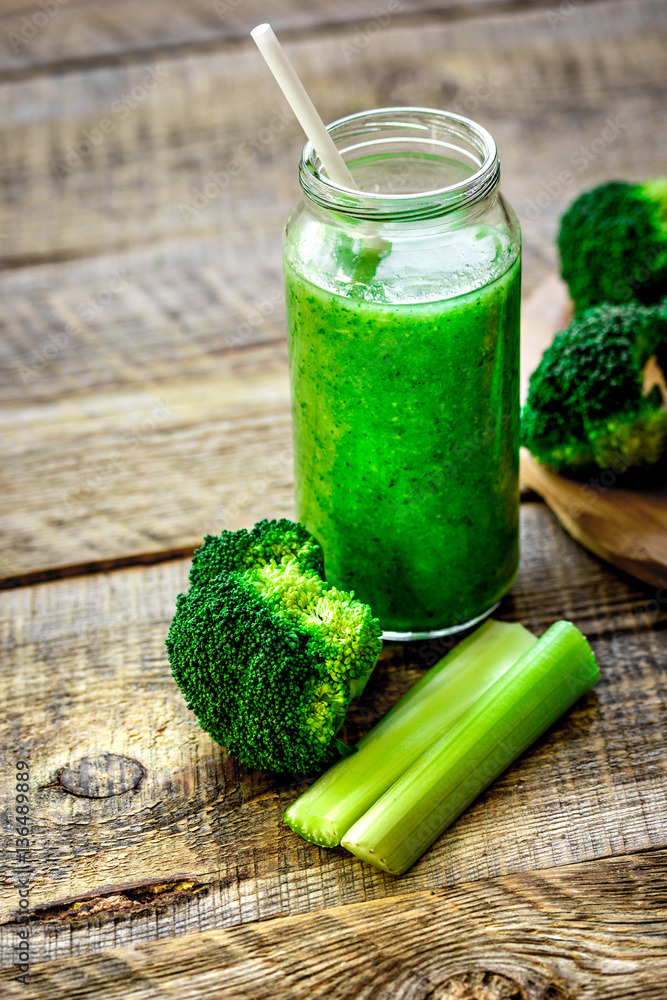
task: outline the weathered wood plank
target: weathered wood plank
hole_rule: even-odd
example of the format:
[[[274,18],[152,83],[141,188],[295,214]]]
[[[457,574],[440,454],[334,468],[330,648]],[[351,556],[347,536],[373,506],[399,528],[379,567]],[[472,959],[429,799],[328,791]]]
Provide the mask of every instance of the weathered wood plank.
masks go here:
[[[66,256],[81,256],[194,236],[230,245],[250,270],[264,238],[276,239],[296,192],[296,163],[302,140],[297,124],[279,117],[284,104],[268,71],[248,40],[215,52],[75,72],[58,77],[8,83],[0,89],[0,110],[4,123],[0,162],[4,193],[0,224],[2,261],[14,265]],[[660,0],[587,5],[552,23],[544,10],[446,23],[435,22],[390,24],[365,47],[347,51],[342,35],[296,38],[286,46],[325,120],[377,105],[408,104],[443,106],[470,113],[495,134],[503,158],[505,191],[523,218],[529,282],[554,263],[552,240],[556,216],[579,189],[614,175],[636,178],[661,171],[664,157],[659,140],[667,120],[667,80],[663,71],[667,12]]]
[[[251,333],[260,339],[254,345],[211,354],[208,363],[219,366],[220,374],[197,374],[198,356],[193,357],[188,378],[145,383],[141,377],[143,360],[154,375],[158,366],[148,350],[136,349],[137,370],[120,354],[108,353],[109,367],[100,371],[99,378],[122,379],[127,362],[128,389],[69,397],[37,405],[31,403],[0,408],[0,436],[4,442],[0,486],[4,500],[0,516],[0,588],[117,565],[138,564],[190,553],[206,533],[251,525],[264,517],[293,516],[292,438],[285,341],[272,318]],[[165,356],[164,371],[172,371],[186,340],[174,335],[174,356]],[[83,377],[96,378],[93,366],[83,358]]]
[[[158,52],[217,48],[222,42],[247,37],[250,30],[268,16],[266,4],[256,0],[150,0],[138,4],[132,0],[45,0],[37,7],[29,0],[3,0],[0,22],[1,80],[111,62],[146,58]],[[386,0],[382,3],[361,6],[353,0],[312,0],[307,4],[286,0],[271,0],[271,22],[282,35],[337,27],[349,43],[366,46],[378,31],[390,23],[425,15],[446,19],[481,15],[499,10],[554,6],[553,0],[451,0]]]
[[[5,670],[0,684],[3,808],[11,807],[13,761],[26,756],[31,764],[31,810],[34,820],[30,903],[39,908],[33,928],[34,960],[284,915],[667,845],[664,805],[667,783],[664,755],[667,665],[661,628],[667,620],[665,603],[612,573],[568,538],[542,504],[523,504],[523,570],[500,614],[541,632],[559,616],[574,620],[590,638],[601,666],[601,683],[492,787],[404,877],[398,880],[363,865],[342,849],[326,852],[303,842],[282,824],[283,811],[307,782],[302,776],[278,777],[240,767],[200,730],[171,679],[163,645],[177,592],[186,586],[186,561],[75,578],[7,592],[3,600],[1,632]],[[343,736],[355,741],[452,642],[389,645],[362,699],[351,713]],[[4,961],[10,956],[15,930],[10,917],[17,904],[12,846],[7,838],[1,875]],[[89,894],[85,901],[62,903],[62,898]]]
[[[0,410],[0,431],[5,446],[1,478],[4,502],[0,517],[0,575],[5,585],[190,552],[205,532],[252,524],[261,517],[292,513],[292,471],[290,413],[281,275],[261,270],[227,285],[211,267],[179,267],[177,258],[156,268],[162,284],[135,277],[143,272],[97,259],[81,265],[82,280],[70,270],[71,285],[55,286],[53,272],[45,280],[54,284],[48,301],[38,302],[32,278],[13,271],[25,308],[20,317],[36,318],[34,348],[28,355],[6,342],[7,375],[3,388],[7,405]],[[197,317],[194,329],[185,322],[185,302]],[[84,298],[82,279],[102,291]],[[57,324],[71,317],[77,328],[68,334]],[[111,279],[121,284],[115,293],[108,288]],[[91,311],[89,329],[80,324]],[[61,265],[49,265],[44,271],[58,271]],[[19,403],[21,390],[29,397]]]
[[[4,505],[0,517],[0,573],[6,578],[76,566],[92,568],[110,559],[192,549],[206,532],[218,533],[224,527],[247,526],[264,517],[289,515],[292,510],[292,463],[289,391],[286,361],[271,344],[265,350],[255,349],[249,367],[243,352],[225,357],[230,372],[217,377],[195,378],[49,404],[4,410],[0,422],[7,452],[2,473]]]
[[[169,995],[184,1000],[298,1000],[305,997],[332,1000],[570,1000],[663,1000],[667,951],[667,851],[660,851],[463,884],[456,888],[412,892],[392,898],[238,928],[225,929],[106,952],[86,959],[70,958],[30,968],[30,987],[11,980],[17,969],[0,974],[4,997],[46,1000],[157,1000]]]
[[[667,485],[644,490],[623,488],[623,480],[615,475],[611,486],[607,485],[609,477],[602,474],[603,483],[596,475],[584,484],[549,471],[523,447],[520,459],[521,475],[525,482],[544,498],[569,533],[578,541],[600,557],[658,590],[667,584]]]
[[[57,401],[41,410],[14,408],[2,417],[11,451],[4,523],[13,542],[12,552],[0,551],[2,576],[16,577],[175,550],[185,552],[219,509],[248,507],[247,490],[264,482],[267,454],[245,427],[243,436],[231,429],[225,395],[235,391],[232,375],[248,367],[247,388],[259,402],[259,420],[276,434],[269,447],[288,448],[286,379],[277,370],[283,356],[278,239],[290,183],[284,170],[290,125],[261,147],[238,192],[230,181],[203,213],[202,248],[163,243],[164,251],[143,249],[90,262],[17,269],[0,279],[7,302],[3,382],[4,398],[13,403],[24,398]],[[666,112],[644,95],[663,37],[665,8],[644,2],[639,22],[611,16],[612,4],[586,11],[586,46],[565,22],[557,46],[533,13],[511,21],[492,19],[475,33],[459,23],[451,39],[413,26],[406,36],[407,55],[418,43],[429,56],[423,64],[428,86],[443,86],[432,34],[444,44],[449,68],[473,85],[479,61],[492,66],[496,53],[507,75],[480,105],[480,111],[510,125],[509,94],[519,107],[512,109],[513,136],[506,146],[517,170],[509,170],[510,184],[540,176],[534,166],[562,155],[560,134],[541,125],[540,139],[527,145],[543,154],[527,163],[515,121],[527,124],[560,93],[560,124],[589,123],[616,97],[642,102],[628,118],[628,129],[658,122]],[[65,213],[54,231],[71,232],[76,240],[95,230],[96,211],[114,228],[119,213],[108,211],[109,169],[95,168],[92,161],[64,179],[75,186],[42,206],[29,242],[37,246],[52,211]],[[241,62],[214,69],[178,60],[178,85],[167,93],[169,76],[145,100],[160,95],[165,116],[184,104],[186,81],[194,80],[195,110],[181,120],[185,147],[213,127],[203,108],[221,108],[212,91],[228,78],[265,87],[248,67],[246,51]],[[556,209],[570,188],[561,191],[534,220],[527,199],[524,228],[528,268],[539,269],[552,254],[551,235]],[[609,171],[618,152],[650,157],[660,147],[624,133],[587,164],[586,183],[599,179],[596,171]],[[107,80],[76,73],[62,83],[76,108],[82,101],[89,113],[108,97]],[[121,224],[123,239],[133,225],[145,239],[148,177],[136,188],[131,155],[119,189],[142,201]],[[395,38],[388,50],[396,62],[384,82],[393,101],[408,98],[413,81]],[[185,417],[144,432],[155,397],[172,393],[182,401]],[[235,110],[219,117],[221,152],[233,150],[232,136],[241,142],[249,124]],[[170,215],[169,171],[151,160],[151,174],[167,185],[153,203],[156,217]],[[207,228],[219,207],[229,231],[226,243],[214,243]],[[576,113],[565,85],[574,64],[580,65],[582,81]],[[379,86],[367,48],[359,57],[363,86]],[[40,157],[45,150],[26,133],[11,154]],[[304,47],[299,55],[319,87],[321,66]],[[333,71],[343,56],[319,42],[319,55]],[[84,177],[101,185],[92,204],[77,185]],[[283,196],[258,181],[260,177],[283,177]],[[518,67],[533,74],[534,88],[519,88]],[[163,135],[157,120],[146,118],[146,136]],[[224,468],[214,449],[222,421]],[[11,210],[8,239],[23,225]],[[284,494],[276,498],[278,513],[287,499],[288,483],[281,479]],[[182,155],[180,141],[171,136],[171,154]],[[166,387],[178,372],[191,381]],[[546,71],[546,91],[537,84],[538,69]],[[266,101],[258,101],[251,114],[265,114]],[[613,65],[621,84],[606,83]],[[102,400],[97,391],[102,387],[116,390]],[[136,399],[125,390],[132,385],[142,388]],[[145,490],[146,473],[156,489]],[[206,399],[198,412],[200,386]],[[181,180],[190,168],[181,160]],[[151,137],[144,150],[157,149]],[[259,398],[268,386],[269,402]]]
[[[51,401],[104,390],[146,386],[152,381],[158,393],[169,379],[227,374],[261,363],[267,352],[260,350],[256,362],[248,350],[285,340],[285,321],[279,228],[270,239],[258,241],[252,267],[248,266],[249,249],[238,257],[239,245],[226,246],[206,241],[164,246],[158,255],[155,249],[137,249],[132,252],[9,270],[0,274],[0,299],[3,303],[0,343],[0,404],[20,404]],[[282,342],[275,357],[285,355]]]

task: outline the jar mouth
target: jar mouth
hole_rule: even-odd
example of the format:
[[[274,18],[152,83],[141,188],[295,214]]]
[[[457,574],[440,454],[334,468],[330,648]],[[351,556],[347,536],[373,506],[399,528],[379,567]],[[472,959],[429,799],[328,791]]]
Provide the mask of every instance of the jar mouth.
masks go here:
[[[311,142],[304,145],[299,170],[299,180],[305,195],[320,206],[357,218],[399,220],[433,218],[465,208],[484,200],[495,190],[499,182],[500,164],[495,143],[489,132],[472,120],[450,112],[418,107],[394,107],[369,110],[341,118],[326,127],[356,180],[365,171],[372,185],[372,166],[385,175],[388,167],[396,167],[395,177],[405,186],[410,176],[420,185],[418,191],[368,190],[368,183],[358,190],[338,185],[329,178]]]

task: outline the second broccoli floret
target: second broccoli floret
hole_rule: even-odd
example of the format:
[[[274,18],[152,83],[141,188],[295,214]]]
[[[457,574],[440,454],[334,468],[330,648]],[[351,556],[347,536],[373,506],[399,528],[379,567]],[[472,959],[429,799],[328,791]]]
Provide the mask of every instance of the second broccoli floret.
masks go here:
[[[242,762],[268,771],[320,771],[348,749],[336,739],[351,700],[361,693],[381,650],[381,630],[369,607],[324,583],[322,548],[301,525],[284,520],[260,522],[252,531],[224,532],[219,538],[209,537],[193,558],[190,593],[179,595],[167,642],[174,677],[203,728]]]
[[[614,465],[648,467],[656,464],[662,457],[667,439],[667,414],[662,408],[662,394],[657,386],[646,396],[643,391],[643,371],[647,361],[667,340],[667,310],[634,305],[620,306],[603,305],[589,310],[571,323],[568,329],[557,334],[530,380],[529,395],[522,414],[522,441],[538,460],[561,472],[581,474],[598,467],[604,469]]]
[[[577,313],[602,302],[621,303],[635,301],[645,304],[655,303],[667,294],[667,178],[660,178],[641,184],[632,184],[616,181],[601,185],[580,195],[561,219],[558,241],[563,278],[567,282]]]

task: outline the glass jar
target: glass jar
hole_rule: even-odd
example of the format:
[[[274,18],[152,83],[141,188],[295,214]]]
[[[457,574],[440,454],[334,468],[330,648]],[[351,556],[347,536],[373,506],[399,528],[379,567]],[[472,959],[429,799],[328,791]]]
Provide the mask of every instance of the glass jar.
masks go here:
[[[455,114],[420,108],[388,108],[348,116],[327,127],[360,189],[345,189],[330,182],[311,144],[305,146],[300,165],[302,196],[289,217],[283,238],[295,455],[296,516],[323,545],[327,581],[370,604],[388,639],[424,638],[459,631],[487,616],[511,585],[518,567],[518,510],[520,233],[517,219],[499,194],[499,162],[493,138],[476,123]]]

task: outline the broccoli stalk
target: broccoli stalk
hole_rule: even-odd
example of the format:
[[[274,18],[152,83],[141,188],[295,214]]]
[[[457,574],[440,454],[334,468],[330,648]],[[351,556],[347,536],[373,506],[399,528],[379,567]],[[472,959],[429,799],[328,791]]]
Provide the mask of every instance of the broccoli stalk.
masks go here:
[[[369,607],[324,582],[322,547],[301,525],[284,520],[259,522],[251,531],[223,532],[220,537],[208,536],[193,558],[189,593],[180,595],[166,642],[174,678],[203,728],[244,764],[269,770],[305,772],[321,770],[350,750],[336,738],[352,698],[360,695],[381,650],[381,630]]]
[[[577,313],[600,303],[626,303],[633,300],[645,304],[655,303],[667,294],[667,178],[660,178],[641,184],[632,184],[616,181],[601,185],[580,195],[561,218],[558,241],[563,277],[568,285]]]
[[[643,391],[643,371],[648,359],[667,344],[667,309],[630,304],[623,306],[604,305],[590,309],[575,319],[566,330],[557,334],[530,380],[528,397],[522,413],[522,441],[538,460],[558,471],[574,475],[585,474],[597,468],[652,467],[661,460],[667,440],[667,414],[662,408],[662,393],[657,385],[647,396]]]

